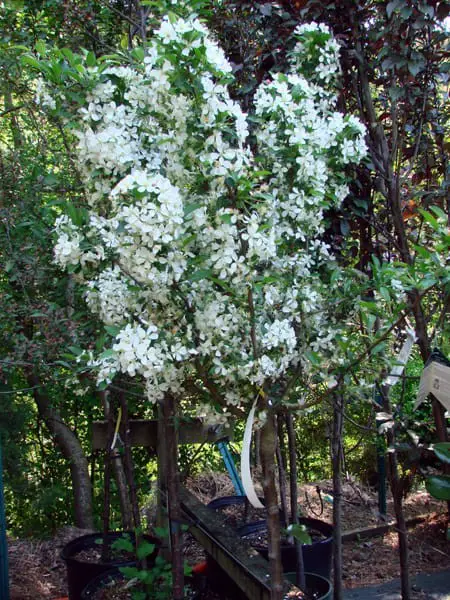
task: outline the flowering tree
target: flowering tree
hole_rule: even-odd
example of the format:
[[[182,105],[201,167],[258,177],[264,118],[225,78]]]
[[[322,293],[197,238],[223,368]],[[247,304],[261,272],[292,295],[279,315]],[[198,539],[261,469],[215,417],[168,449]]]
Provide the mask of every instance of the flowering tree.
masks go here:
[[[313,371],[318,374],[318,359],[339,364],[344,326],[330,297],[343,295],[337,265],[323,240],[325,211],[338,207],[348,193],[345,174],[347,165],[360,161],[365,154],[364,129],[359,120],[336,111],[336,86],[339,75],[338,46],[327,27],[314,24],[297,27],[288,71],[262,83],[256,92],[252,112],[245,114],[226,88],[233,80],[231,66],[200,20],[165,17],[146,51],[134,49],[132,63],[125,67],[118,57],[99,62],[89,53],[84,60],[67,52],[59,53],[52,63],[39,62],[50,88],[39,85],[38,101],[49,110],[76,116],[70,123],[76,136],[79,167],[84,178],[88,209],[71,207],[56,222],[55,260],[85,284],[87,305],[101,317],[111,338],[110,348],[89,360],[98,370],[98,383],[107,384],[120,372],[144,377],[149,402],[161,402],[195,387],[199,397],[197,412],[209,422],[222,422],[232,412],[246,411],[257,398],[261,426],[264,487],[269,517],[269,540],[276,556],[279,544],[278,509],[273,474],[275,442],[272,411],[280,404],[299,407],[298,381]],[[271,562],[275,598],[281,594],[280,560]]]

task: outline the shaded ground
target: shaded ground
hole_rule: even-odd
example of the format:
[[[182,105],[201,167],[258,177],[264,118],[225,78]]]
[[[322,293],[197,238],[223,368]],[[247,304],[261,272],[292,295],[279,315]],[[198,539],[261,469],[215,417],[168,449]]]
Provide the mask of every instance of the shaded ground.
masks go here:
[[[87,532],[73,528],[64,528],[53,539],[44,541],[9,540],[10,586],[11,600],[53,600],[67,595],[64,565],[59,557],[61,549],[68,541]],[[444,504],[432,501],[425,492],[415,492],[409,496],[404,505],[408,518],[423,514],[429,515],[425,521],[411,529],[409,539],[411,566],[411,573],[430,573],[450,569],[450,543],[445,540],[445,525]],[[383,583],[399,577],[396,533],[390,532],[384,536],[344,543],[344,583],[347,588]],[[347,483],[344,488],[344,531],[381,524],[377,514],[377,494],[352,483]],[[320,482],[322,504],[314,485],[300,488],[299,505],[305,515],[331,522],[332,518],[331,487],[329,482]],[[188,488],[205,504],[213,498],[233,494],[233,487],[225,474],[210,474],[197,477],[188,481]],[[187,556],[193,564],[202,559],[202,551],[191,541],[187,541]],[[416,599],[434,598],[416,592]],[[390,500],[388,506],[388,517],[392,517]]]
[[[412,600],[450,600],[450,570],[432,574],[422,574],[412,578]],[[401,600],[400,585],[399,579],[385,584],[370,587],[360,588],[345,591],[345,600]]]

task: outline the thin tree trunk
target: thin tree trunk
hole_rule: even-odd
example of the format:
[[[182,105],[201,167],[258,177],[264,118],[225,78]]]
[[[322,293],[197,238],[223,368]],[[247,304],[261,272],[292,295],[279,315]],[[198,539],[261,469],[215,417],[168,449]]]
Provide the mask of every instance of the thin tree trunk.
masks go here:
[[[271,600],[282,600],[283,596],[283,576],[281,560],[281,540],[280,525],[278,501],[275,482],[275,472],[276,434],[274,416],[266,404],[267,415],[267,419],[261,430],[260,448],[263,479],[263,485],[266,509],[267,513],[268,547],[269,567],[271,578]]]
[[[389,469],[391,473],[390,479],[391,487],[394,503],[394,510],[396,519],[397,531],[399,543],[399,554],[401,578],[401,588],[402,600],[410,600],[411,596],[410,586],[409,565],[409,555],[407,529],[403,505],[403,492],[398,470],[397,457],[395,451],[389,454]]]
[[[167,499],[169,518],[173,584],[173,600],[183,600],[184,596],[184,576],[182,548],[181,510],[179,489],[178,466],[178,438],[176,418],[176,400],[169,392],[164,399],[163,406],[164,420],[165,442],[167,450],[166,459],[167,495]]]
[[[123,425],[122,430],[124,438],[124,453],[126,477],[128,484],[131,507],[135,529],[140,529],[141,523],[135,478],[134,475],[134,469],[131,451],[130,436],[130,425],[128,415],[128,408],[124,392],[120,392],[120,405],[122,409],[122,421]]]
[[[102,562],[106,563],[110,561],[110,552],[111,548],[109,544],[107,544],[107,537],[110,530],[111,497],[111,462],[112,454],[111,450],[114,434],[114,425],[112,413],[110,412],[108,417],[107,426],[107,445],[105,449],[104,460],[104,473],[103,486],[104,490],[103,499],[103,542],[101,556]]]
[[[277,429],[276,452],[278,471],[280,495],[282,518],[286,525],[288,522],[287,495],[286,494],[287,485],[285,464],[283,458],[281,448],[282,441],[281,439],[284,434],[282,424],[282,415],[277,415]]]
[[[388,454],[389,476],[389,482],[394,502],[394,506],[399,544],[399,550],[400,572],[402,600],[410,600],[411,596],[410,586],[409,563],[409,556],[407,530],[403,507],[403,487],[400,478],[396,451],[395,446],[396,438],[395,431],[392,427],[386,433],[389,450]],[[383,408],[389,415],[392,411],[387,389],[382,389],[383,404]]]
[[[290,499],[291,501],[291,522],[297,525],[299,520],[298,513],[298,497],[297,482],[298,478],[296,448],[296,440],[293,414],[289,413],[286,416],[286,421],[288,436],[289,460]],[[305,572],[303,556],[302,545],[299,540],[295,540],[296,552],[296,585],[304,590],[306,586],[305,577]]]
[[[333,486],[333,550],[334,590],[334,600],[343,600],[342,571],[342,446],[343,424],[343,411],[344,407],[343,396],[338,390],[334,396],[333,401],[333,423],[332,446]]]
[[[122,526],[124,530],[131,530],[133,527],[133,522],[132,511],[127,486],[127,481],[121,454],[115,447],[111,452],[111,459],[114,476],[116,482],[121,512]],[[108,420],[110,413],[110,404],[107,391],[100,391],[99,393],[104,409],[105,420]]]
[[[57,446],[63,455],[68,460],[72,481],[74,502],[75,526],[85,529],[93,529],[94,525],[93,521],[92,488],[89,475],[88,462],[78,438],[64,422],[46,394],[39,378],[35,372],[27,372],[27,379],[29,386],[33,388],[34,397],[39,413],[45,422]]]

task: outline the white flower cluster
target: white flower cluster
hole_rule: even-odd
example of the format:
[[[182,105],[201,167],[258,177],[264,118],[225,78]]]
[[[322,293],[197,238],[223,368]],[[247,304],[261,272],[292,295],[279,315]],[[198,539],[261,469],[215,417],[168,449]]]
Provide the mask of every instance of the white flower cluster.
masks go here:
[[[168,390],[180,394],[187,378],[210,379],[231,407],[253,400],[255,384],[268,387],[287,380],[300,363],[304,373],[312,367],[305,356],[310,350],[330,357],[336,350],[334,340],[339,331],[327,301],[328,267],[334,263],[322,238],[325,210],[342,202],[348,191],[343,173],[345,167],[365,156],[364,129],[356,118],[341,115],[334,107],[334,83],[339,70],[338,47],[327,28],[318,24],[296,28],[297,43],[291,59],[291,71],[262,84],[256,94],[251,120],[228,92],[232,66],[198,19],[165,19],[155,34],[142,63],[125,67],[115,65],[89,68],[91,83],[78,122],[78,159],[88,192],[90,213],[86,223],[77,226],[66,216],[57,219],[55,257],[59,265],[80,271],[86,281],[86,301],[107,325],[119,327],[111,348],[90,363],[99,368],[99,378],[110,382],[116,371],[145,378],[149,400],[160,400]],[[204,404],[197,408],[208,422],[223,422],[229,413]],[[251,121],[253,144],[247,142]]]

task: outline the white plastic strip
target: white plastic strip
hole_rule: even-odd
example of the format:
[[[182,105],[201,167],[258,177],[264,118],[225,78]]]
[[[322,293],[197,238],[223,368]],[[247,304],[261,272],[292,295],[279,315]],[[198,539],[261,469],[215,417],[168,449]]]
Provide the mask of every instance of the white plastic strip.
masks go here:
[[[411,354],[416,338],[415,332],[412,328],[408,327],[406,330],[407,336],[406,340],[398,355],[397,360],[397,365],[393,367],[389,376],[385,380],[384,384],[390,387],[394,385],[399,379]]]
[[[252,432],[255,411],[256,409],[257,400],[256,399],[250,411],[248,416],[244,433],[243,443],[241,455],[241,477],[244,490],[247,497],[252,506],[256,508],[264,508],[264,505],[260,501],[256,493],[253,483],[250,466],[250,455]]]

